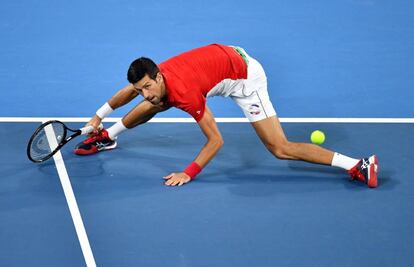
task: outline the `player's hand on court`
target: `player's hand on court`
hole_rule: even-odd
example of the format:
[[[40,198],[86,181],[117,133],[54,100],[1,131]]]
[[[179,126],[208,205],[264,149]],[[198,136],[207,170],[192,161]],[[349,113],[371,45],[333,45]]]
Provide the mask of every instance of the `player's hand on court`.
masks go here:
[[[91,120],[85,125],[88,126],[93,126],[95,130],[88,135],[94,135],[98,134],[101,130],[102,129],[101,125],[102,119],[96,115],[91,118]]]
[[[190,182],[191,178],[190,176],[183,172],[179,173],[172,173],[168,175],[163,177],[166,180],[165,185],[170,186],[180,186],[189,182]]]

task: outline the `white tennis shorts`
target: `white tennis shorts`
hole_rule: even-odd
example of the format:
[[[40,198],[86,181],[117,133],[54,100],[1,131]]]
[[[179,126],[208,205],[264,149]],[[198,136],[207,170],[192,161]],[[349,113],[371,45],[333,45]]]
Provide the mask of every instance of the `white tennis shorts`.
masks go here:
[[[222,81],[209,91],[206,97],[216,96],[218,95],[226,97],[231,97],[240,107],[250,122],[256,122],[276,115],[275,110],[269,98],[267,87],[267,79],[263,68],[259,62],[247,54],[243,49],[239,48],[244,54],[248,62],[248,75],[247,79],[242,79],[236,80],[226,79]]]

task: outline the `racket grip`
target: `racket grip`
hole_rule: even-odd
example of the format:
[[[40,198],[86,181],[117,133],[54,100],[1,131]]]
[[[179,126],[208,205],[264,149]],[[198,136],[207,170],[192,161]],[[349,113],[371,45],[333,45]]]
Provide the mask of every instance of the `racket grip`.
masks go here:
[[[91,133],[94,129],[94,127],[92,126],[88,126],[84,127],[80,129],[81,133],[81,135],[83,135]]]

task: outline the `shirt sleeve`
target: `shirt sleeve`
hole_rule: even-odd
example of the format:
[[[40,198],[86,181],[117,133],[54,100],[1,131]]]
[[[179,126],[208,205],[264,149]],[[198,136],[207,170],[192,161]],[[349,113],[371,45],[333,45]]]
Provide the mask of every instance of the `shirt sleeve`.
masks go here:
[[[200,93],[198,93],[195,89],[187,98],[186,104],[182,106],[182,110],[188,113],[198,122],[201,120],[204,114],[205,109],[206,101],[205,97]]]

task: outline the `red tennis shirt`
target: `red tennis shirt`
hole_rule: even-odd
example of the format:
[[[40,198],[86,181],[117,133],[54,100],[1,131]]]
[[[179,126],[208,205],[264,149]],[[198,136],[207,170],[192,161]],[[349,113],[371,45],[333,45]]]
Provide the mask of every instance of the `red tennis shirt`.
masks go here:
[[[159,68],[163,76],[166,87],[167,97],[166,104],[172,106],[176,107],[190,114],[197,122],[202,119],[205,109],[206,97],[209,91],[216,85],[225,79],[230,79],[234,80],[241,79],[247,79],[247,64],[239,54],[231,47],[219,44],[212,44],[206,46],[194,49],[171,58],[159,64]]]

